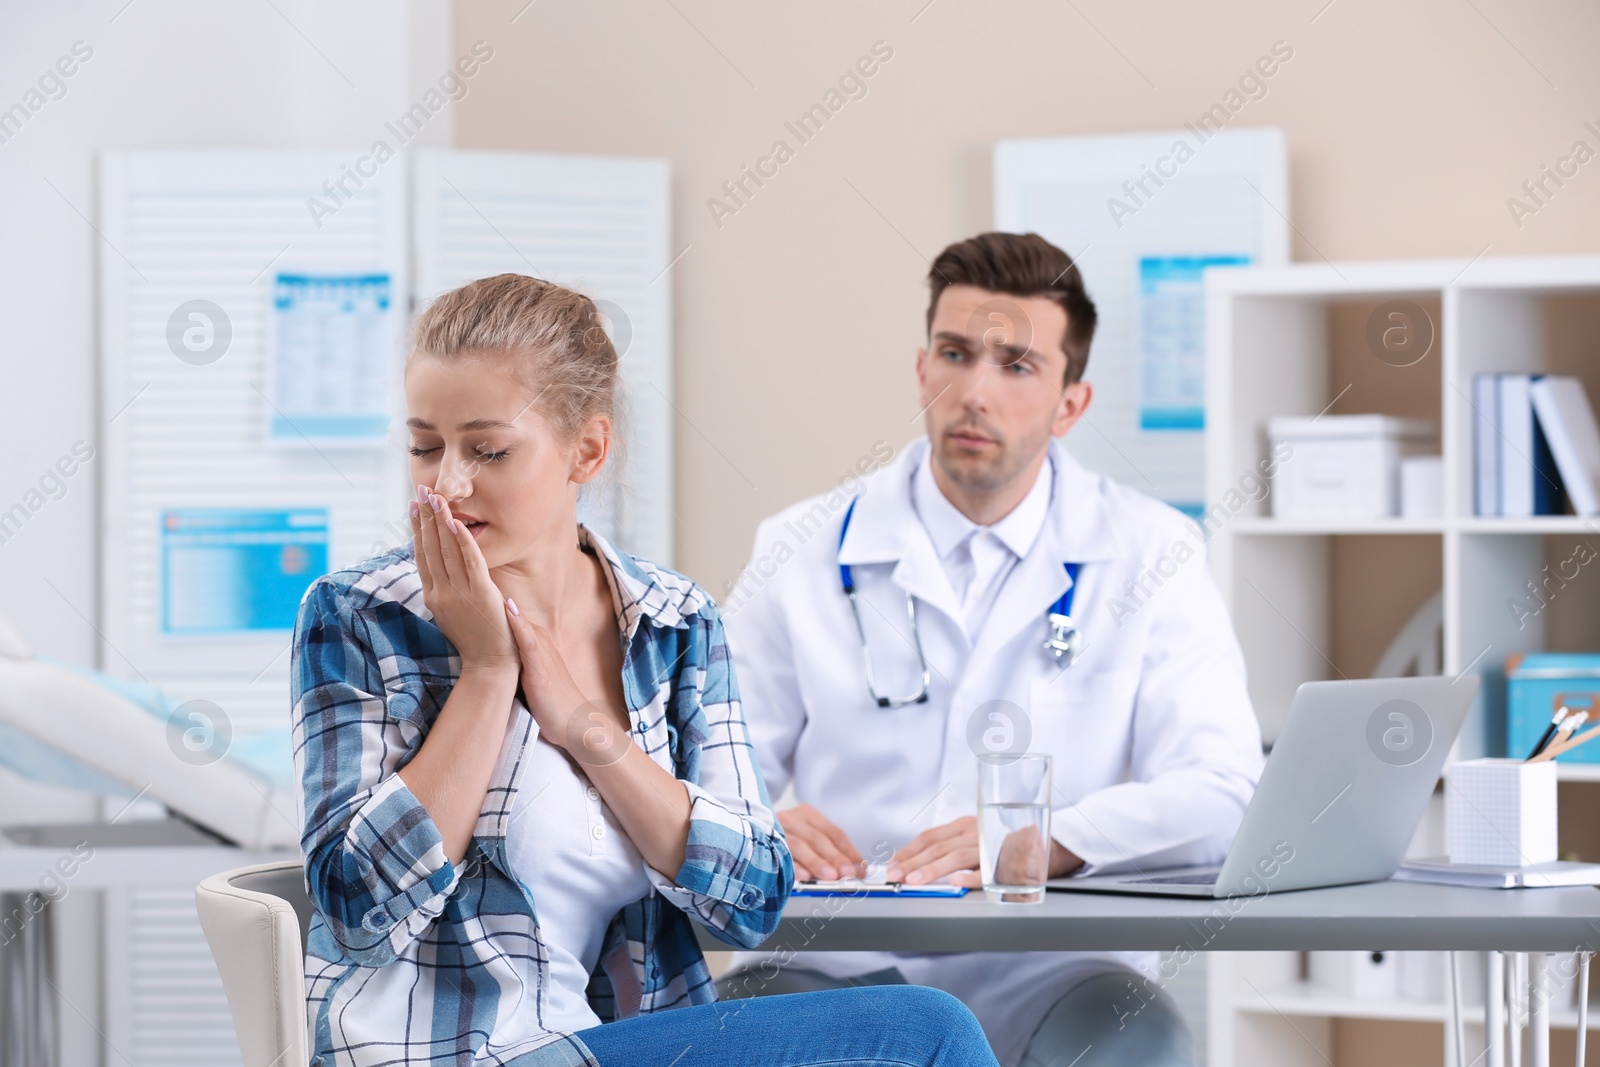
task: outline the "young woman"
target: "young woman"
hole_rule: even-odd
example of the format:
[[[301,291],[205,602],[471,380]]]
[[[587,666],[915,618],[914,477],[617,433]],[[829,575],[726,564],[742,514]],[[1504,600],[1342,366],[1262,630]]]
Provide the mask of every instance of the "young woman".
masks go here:
[[[295,636],[293,719],[308,886],[316,907],[307,948],[308,1020],[316,1064],[578,1065],[605,1067],[843,1064],[995,1065],[977,1022],[954,997],[914,986],[850,989],[719,1004],[691,923],[735,947],[754,947],[774,930],[794,877],[790,855],[753,761],[717,610],[703,591],[683,576],[618,551],[575,519],[579,489],[600,474],[613,449],[617,357],[588,298],[531,277],[501,274],[443,295],[419,318],[405,379],[413,483],[412,544],[321,579],[305,595]]]

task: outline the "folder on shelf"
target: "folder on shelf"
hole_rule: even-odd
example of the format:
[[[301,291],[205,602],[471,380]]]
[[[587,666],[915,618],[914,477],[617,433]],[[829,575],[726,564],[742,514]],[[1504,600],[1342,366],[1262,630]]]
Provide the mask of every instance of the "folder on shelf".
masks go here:
[[[1576,514],[1585,516],[1600,515],[1600,429],[1581,382],[1574,377],[1547,375],[1532,383],[1530,396],[1555,464]]]
[[[1531,376],[1523,374],[1500,374],[1496,378],[1499,394],[1499,440],[1500,498],[1498,514],[1508,517],[1527,517],[1534,515],[1534,465],[1532,456],[1535,425],[1530,395]]]

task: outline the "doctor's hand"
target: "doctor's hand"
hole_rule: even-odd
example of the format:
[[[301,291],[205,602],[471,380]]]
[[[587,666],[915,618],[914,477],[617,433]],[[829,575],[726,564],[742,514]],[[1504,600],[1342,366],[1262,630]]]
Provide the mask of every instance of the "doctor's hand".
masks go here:
[[[972,888],[982,888],[979,860],[977,821],[975,817],[967,816],[923,832],[896,853],[889,863],[887,877],[889,881],[901,881],[912,885],[928,883],[943,878],[950,884]],[[1062,877],[1082,866],[1083,860],[1052,839],[1048,867],[1049,877]],[[1026,863],[1030,849],[1018,849],[1009,858],[1003,846],[1001,859]]]
[[[794,863],[795,876],[798,881],[833,880],[849,877],[865,877],[866,865],[861,855],[843,831],[810,805],[802,804],[776,814],[784,831]]]
[[[435,623],[460,654],[463,673],[480,671],[516,671],[519,661],[516,647],[505,618],[500,591],[492,579],[483,556],[472,534],[452,519],[448,502],[425,486],[417,486],[417,499],[410,506],[416,563],[423,590],[423,600]]]
[[[978,870],[979,860],[977,821],[972,815],[923,831],[895,854],[888,863],[887,880],[914,885],[928,883],[944,878],[952,885],[981,888],[981,877]]]

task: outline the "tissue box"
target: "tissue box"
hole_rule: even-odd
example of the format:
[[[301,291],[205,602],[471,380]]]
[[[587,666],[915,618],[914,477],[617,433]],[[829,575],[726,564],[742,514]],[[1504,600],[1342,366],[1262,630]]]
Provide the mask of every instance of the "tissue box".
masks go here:
[[[1450,861],[1454,864],[1519,867],[1551,862],[1557,859],[1557,769],[1553,761],[1530,763],[1514,759],[1480,759],[1457,762],[1448,768],[1446,778],[1446,807]]]
[[[1508,658],[1507,664],[1507,754],[1516,757],[1526,757],[1546,728],[1556,707],[1563,703],[1573,710],[1586,710],[1591,713],[1580,733],[1600,723],[1600,653],[1533,653]],[[1556,758],[1560,763],[1600,763],[1600,738],[1593,742]]]
[[[1399,990],[1399,957],[1395,952],[1372,951],[1314,951],[1309,954],[1309,978],[1313,984],[1337,995],[1362,999],[1393,999]]]
[[[1445,976],[1448,965],[1445,953],[1436,951],[1402,951],[1394,954],[1398,957],[1398,994],[1401,999],[1425,1003],[1442,1003],[1446,992]]]
[[[1289,519],[1335,518],[1358,519],[1389,517],[1400,515],[1400,457],[1432,451],[1437,436],[1434,424],[1425,420],[1402,419],[1381,415],[1323,415],[1319,417],[1274,417],[1268,421],[1268,434],[1275,457],[1284,443],[1290,450],[1273,475],[1271,497],[1273,517]]]
[[[1547,979],[1549,994],[1549,1002],[1556,1007],[1571,1008],[1576,1006],[1577,978],[1579,967],[1579,960],[1577,954],[1552,954],[1548,960]]]
[[[1441,517],[1443,513],[1443,476],[1442,457],[1435,455],[1403,456],[1400,461],[1400,513],[1403,517],[1424,519]]]

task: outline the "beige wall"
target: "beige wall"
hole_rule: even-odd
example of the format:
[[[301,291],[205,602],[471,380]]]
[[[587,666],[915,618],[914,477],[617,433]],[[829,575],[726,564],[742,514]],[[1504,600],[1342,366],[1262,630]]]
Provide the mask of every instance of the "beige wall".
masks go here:
[[[719,595],[745,562],[756,521],[796,498],[830,487],[881,437],[898,446],[919,431],[910,359],[921,338],[927,261],[941,246],[991,225],[990,148],[998,138],[1174,128],[1209,107],[1278,39],[1295,53],[1234,124],[1282,126],[1289,138],[1295,261],[1600,251],[1600,159],[1589,163],[1518,229],[1505,201],[1581,138],[1600,150],[1600,72],[1600,7],[1584,1],[1441,0],[1178,3],[927,1],[725,5],[693,1],[463,0],[455,6],[457,39],[491,41],[497,57],[457,112],[458,146],[659,156],[674,167],[674,250],[689,249],[675,268],[678,566]],[[705,202],[779,138],[796,142],[784,129],[880,39],[895,52],[853,100],[737,213],[715,224]]]

